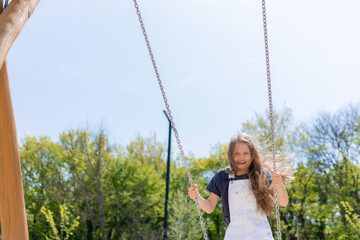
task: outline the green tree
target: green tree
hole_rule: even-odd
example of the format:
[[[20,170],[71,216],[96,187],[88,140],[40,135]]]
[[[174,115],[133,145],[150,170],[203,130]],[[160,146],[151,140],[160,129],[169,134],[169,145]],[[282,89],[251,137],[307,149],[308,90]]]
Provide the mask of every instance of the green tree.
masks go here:
[[[273,114],[274,134],[275,146],[278,154],[282,154],[285,150],[289,150],[292,144],[296,143],[296,139],[297,135],[298,127],[294,125],[292,113],[290,109],[285,107],[280,111],[274,111]],[[262,147],[266,149],[270,150],[271,145],[271,129],[270,118],[268,110],[262,115],[255,112],[255,119],[245,121],[242,125],[242,131],[256,137]]]
[[[350,233],[360,238],[360,219],[359,215],[354,212],[354,210],[349,203],[342,201],[341,203],[345,210],[346,214],[346,218],[350,225]]]
[[[316,181],[317,187],[314,191],[318,193],[317,205],[312,212],[303,217],[308,219],[313,227],[318,226],[317,229],[318,236],[331,239],[351,239],[350,228],[349,223],[346,217],[346,211],[341,202],[348,202],[354,209],[357,214],[360,211],[359,180],[360,175],[358,163],[360,156],[360,146],[358,142],[360,130],[360,109],[358,105],[348,105],[333,114],[327,113],[322,113],[310,124],[303,126],[307,137],[301,146],[304,154],[306,154],[307,167],[316,174]],[[307,230],[303,232],[305,237],[316,232]],[[319,210],[320,209],[327,215],[321,214]],[[303,228],[307,227],[303,224]]]
[[[61,134],[58,142],[52,142],[49,137],[24,137],[20,150],[30,239],[58,238],[63,239],[161,239],[163,234],[165,182],[166,171],[165,167],[166,149],[165,144],[157,141],[155,135],[148,137],[137,136],[132,142],[123,146],[111,144],[105,130],[101,128],[94,132],[87,129],[72,129]],[[298,127],[294,125],[291,112],[288,108],[274,113],[275,135],[277,154],[283,158],[294,157],[296,164],[295,178],[288,187],[289,205],[285,208],[280,208],[282,239],[357,239],[359,230],[360,200],[359,191],[360,167],[360,111],[358,105],[348,105],[333,114],[323,113],[311,121]],[[189,184],[183,163],[178,158],[172,160],[171,171],[169,205],[169,225],[168,236],[172,239],[201,239],[202,235],[200,223],[194,202],[188,198],[187,191]],[[193,156],[187,156],[194,182],[198,184],[202,196],[207,198],[209,194],[205,187],[216,172],[229,165],[227,155],[227,144],[217,144],[212,149],[209,157],[197,159]],[[255,119],[244,122],[242,130],[257,137],[261,145],[270,146],[270,129],[267,111],[264,115],[256,114]],[[226,228],[221,211],[221,200],[212,214],[203,213],[210,239],[223,239]],[[274,213],[270,218],[272,229],[276,231],[275,218]]]
[[[76,210],[76,214],[80,216],[80,223],[82,226],[82,230],[86,229],[86,232],[77,233],[79,236],[86,234],[87,239],[107,239],[107,232],[105,228],[105,219],[104,198],[103,193],[104,189],[103,176],[106,171],[109,162],[113,160],[113,149],[110,145],[104,129],[100,128],[98,132],[94,134],[90,134],[88,130],[72,130],[62,133],[60,137],[60,144],[63,150],[62,160],[69,166],[68,179],[69,184],[72,191],[68,192],[68,198],[72,199]]]
[[[129,144],[125,151],[118,147],[117,158],[110,164],[106,175],[104,176],[106,184],[106,205],[108,210],[107,215],[109,229],[113,229],[109,234],[109,239],[160,239],[163,231],[162,227],[163,225],[165,186],[164,164],[160,164],[159,156],[163,155],[164,145],[153,140],[154,138],[143,139],[138,136],[137,139]],[[143,151],[145,146],[153,151]]]
[[[46,218],[46,220],[50,226],[51,230],[52,231],[49,231],[46,237],[46,240],[67,240],[73,235],[74,231],[79,225],[79,216],[75,217],[76,218],[71,217],[71,214],[66,204],[61,204],[60,207],[60,221],[57,225],[53,217],[53,212],[45,207],[46,206],[42,206],[41,211],[41,212]]]
[[[155,141],[153,137],[143,139],[139,136],[126,147],[116,146],[110,144],[104,130],[100,129],[96,133],[92,133],[88,130],[79,129],[66,131],[60,135],[60,141],[56,144],[47,137],[25,137],[21,147],[21,157],[23,172],[24,186],[30,237],[34,239],[44,239],[46,233],[52,232],[52,236],[56,236],[54,229],[49,222],[50,218],[55,223],[60,223],[62,215],[67,212],[61,207],[64,202],[73,207],[72,216],[79,216],[79,224],[71,238],[78,239],[157,239],[161,236],[163,221],[163,209],[165,186],[165,176],[164,165],[161,158],[164,154],[164,144]],[[46,215],[41,214],[41,207],[46,205]],[[58,232],[61,238],[61,229],[57,227]]]
[[[43,239],[43,233],[48,231],[48,226],[45,219],[41,213],[41,207],[46,204],[49,208],[58,213],[58,207],[65,198],[66,193],[69,189],[67,188],[66,179],[67,166],[61,161],[61,147],[50,141],[50,138],[45,136],[37,138],[33,137],[25,137],[20,148],[20,154],[22,166],[22,173],[28,220],[29,236],[32,239]]]
[[[183,190],[177,190],[171,202],[169,203],[173,206],[170,214],[168,234],[168,238],[174,240],[182,239],[183,240],[189,240],[202,239],[202,229],[199,221],[199,217],[197,213],[196,204],[195,206],[194,201],[189,198]]]

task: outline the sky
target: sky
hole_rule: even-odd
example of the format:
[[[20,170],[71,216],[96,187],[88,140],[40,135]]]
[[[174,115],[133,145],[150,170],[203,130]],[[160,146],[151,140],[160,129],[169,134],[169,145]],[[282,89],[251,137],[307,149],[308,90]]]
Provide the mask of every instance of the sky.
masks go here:
[[[168,135],[168,122],[162,112],[165,108],[132,1],[89,0],[63,1],[48,0],[41,1],[9,52],[7,60],[17,130],[20,141],[27,135],[33,136],[48,135],[56,142],[61,132],[74,128],[103,125],[107,128],[113,143],[125,145],[136,138],[137,133],[145,137],[155,133],[158,141],[166,143]],[[207,157],[216,143],[227,143],[232,135],[240,131],[244,121],[254,119],[256,113],[263,114],[268,106],[267,86],[261,8],[261,0],[151,0],[138,0],[139,5],[165,90],[185,153],[191,153],[198,157]],[[296,122],[309,121],[322,111],[334,112],[346,104],[360,102],[360,33],[358,25],[360,21],[360,0],[317,0],[285,1],[273,0],[267,2],[267,11],[273,98],[275,109],[291,108]]]

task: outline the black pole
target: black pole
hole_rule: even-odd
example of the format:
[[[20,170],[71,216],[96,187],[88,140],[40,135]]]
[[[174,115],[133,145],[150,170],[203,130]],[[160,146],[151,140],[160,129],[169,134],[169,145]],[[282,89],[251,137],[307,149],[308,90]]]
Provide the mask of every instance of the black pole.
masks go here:
[[[164,223],[164,240],[167,239],[168,215],[167,206],[168,208],[168,204],[169,186],[170,166],[170,162],[171,146],[171,131],[172,129],[171,122],[165,110],[163,110],[164,113],[169,122],[168,146],[167,165],[166,185],[165,206]]]

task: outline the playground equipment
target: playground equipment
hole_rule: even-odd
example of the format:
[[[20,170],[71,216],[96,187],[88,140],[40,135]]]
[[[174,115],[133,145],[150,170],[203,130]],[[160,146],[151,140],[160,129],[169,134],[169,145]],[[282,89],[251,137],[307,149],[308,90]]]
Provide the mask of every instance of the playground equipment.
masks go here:
[[[26,214],[21,171],[18,142],[13,109],[6,61],[6,57],[12,45],[37,6],[40,0],[12,0],[8,6],[8,0],[5,1],[6,8],[3,11],[4,1],[2,0],[0,12],[0,105],[0,208],[1,230],[1,238],[4,240],[29,240]]]
[[[162,82],[150,44],[139,8],[137,0],[133,0],[136,11],[142,31],[148,50],[152,63],[163,98],[164,102],[171,124],[181,156],[183,162],[187,173],[188,179],[192,187],[194,184],[193,179],[183,150],[177,129],[176,129],[174,120],[171,111]],[[268,44],[268,38],[265,0],[262,0],[262,5],[263,27],[264,33],[265,51],[265,55],[267,74],[268,98],[269,104],[269,113],[271,128],[272,157],[273,161],[273,168],[274,172],[276,171],[275,144],[274,135],[273,112],[272,95],[271,86],[270,63],[269,51]],[[278,192],[275,186],[275,199],[276,207],[275,205],[277,220],[277,239],[281,240],[280,213],[278,199]],[[194,200],[196,204],[204,239],[208,240],[205,223],[202,216],[202,212],[197,199]]]

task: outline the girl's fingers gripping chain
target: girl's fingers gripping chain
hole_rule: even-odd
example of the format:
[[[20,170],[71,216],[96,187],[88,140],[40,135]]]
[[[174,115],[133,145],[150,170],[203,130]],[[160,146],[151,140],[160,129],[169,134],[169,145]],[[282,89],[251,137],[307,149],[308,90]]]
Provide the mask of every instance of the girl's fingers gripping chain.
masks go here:
[[[196,199],[194,198],[198,197],[198,187],[195,183],[195,185],[190,187],[188,190],[188,194],[191,199]]]
[[[279,186],[281,185],[282,181],[281,175],[273,171],[271,171],[272,177],[272,178],[274,185]]]

